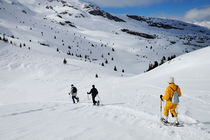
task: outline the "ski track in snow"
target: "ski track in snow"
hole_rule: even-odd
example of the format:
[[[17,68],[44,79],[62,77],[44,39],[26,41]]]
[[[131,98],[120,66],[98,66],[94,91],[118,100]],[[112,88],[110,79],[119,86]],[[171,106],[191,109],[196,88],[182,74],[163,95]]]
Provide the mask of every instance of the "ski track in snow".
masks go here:
[[[53,125],[54,121],[61,121],[59,125],[61,127],[67,128],[71,129],[71,127],[76,126],[84,125],[81,133],[88,137],[90,129],[95,132],[95,134],[99,133],[100,129],[107,126],[102,122],[99,121],[109,122],[110,128],[115,127],[123,128],[127,133],[125,134],[132,139],[142,138],[151,139],[155,135],[161,138],[159,139],[169,137],[173,140],[177,139],[181,140],[186,138],[194,140],[199,139],[204,140],[209,139],[209,132],[203,128],[202,129],[202,124],[198,123],[196,124],[184,123],[184,127],[172,127],[164,126],[160,124],[158,116],[154,116],[145,112],[135,110],[124,106],[104,104],[103,106],[94,106],[90,103],[81,103],[73,105],[70,103],[49,102],[47,103],[42,102],[40,103],[24,103],[16,104],[16,109],[14,110],[13,105],[4,105],[0,107],[1,114],[0,119],[2,123],[0,125],[5,125],[5,127],[0,126],[0,133],[4,138],[5,140],[12,139],[12,136],[8,134],[13,134],[16,138],[14,139],[40,139],[44,137],[49,138],[48,135],[54,136],[53,131],[58,127]],[[60,133],[58,139],[70,139],[77,136],[80,140],[79,132],[77,132],[77,135],[69,133],[66,134]],[[142,133],[154,133],[154,135],[145,136],[145,135],[141,137]],[[81,120],[89,121],[89,124],[81,124]],[[119,138],[121,137],[112,133],[113,137],[111,139]],[[45,132],[42,132],[39,137],[38,130],[45,130]],[[37,138],[33,137],[32,133],[36,133]],[[45,127],[48,127],[48,125],[51,126],[47,131]],[[92,122],[95,126],[90,126]],[[142,132],[138,136],[138,131]],[[32,128],[28,127],[32,124]],[[72,126],[72,121],[75,122]],[[37,129],[33,129],[34,126]],[[22,133],[18,132],[22,130]],[[14,122],[17,124],[12,124]],[[10,132],[8,133],[3,133],[5,132]],[[24,121],[20,121],[23,119]],[[68,129],[64,131],[68,131]]]

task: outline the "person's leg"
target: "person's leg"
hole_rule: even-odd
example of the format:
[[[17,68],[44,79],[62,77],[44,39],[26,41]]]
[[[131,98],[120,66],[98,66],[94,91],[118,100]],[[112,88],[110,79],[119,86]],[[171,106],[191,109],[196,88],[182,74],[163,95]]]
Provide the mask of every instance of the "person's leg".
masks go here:
[[[76,97],[77,101],[78,104],[79,101],[79,97]]]
[[[164,108],[164,116],[168,116],[169,114],[169,109],[170,111],[169,105],[166,104]]]
[[[173,117],[177,117],[177,114],[175,110],[176,110],[177,104],[173,104],[170,109],[170,111]]]
[[[170,110],[171,113],[175,120],[175,123],[178,124],[179,124],[178,117],[177,118],[178,115],[176,111],[177,104],[173,104]]]
[[[93,95],[92,94],[92,99],[94,106],[96,104],[95,97],[97,96]]]
[[[75,96],[72,96],[73,103],[75,104]]]
[[[166,103],[166,104],[164,108],[164,118],[166,122],[168,122],[168,118],[170,107],[171,109],[171,104],[167,102]]]

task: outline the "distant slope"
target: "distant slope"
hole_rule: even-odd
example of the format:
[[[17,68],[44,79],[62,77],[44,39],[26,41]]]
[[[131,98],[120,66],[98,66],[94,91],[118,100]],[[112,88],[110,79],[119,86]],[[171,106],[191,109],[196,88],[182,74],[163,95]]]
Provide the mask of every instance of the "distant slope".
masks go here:
[[[139,16],[131,15],[121,15],[119,16],[108,13],[93,5],[76,0],[66,1],[46,0],[48,1],[41,0],[33,1],[1,0],[0,11],[0,36],[2,39],[4,34],[14,46],[19,46],[24,44],[28,47],[38,46],[49,47],[65,55],[63,57],[92,62],[99,65],[103,65],[112,70],[117,66],[117,72],[122,75],[122,69],[128,74],[138,74],[143,72],[148,69],[149,64],[154,63],[154,61],[160,62],[163,56],[168,57],[174,55],[178,56],[210,45],[210,30],[202,27],[180,21]],[[130,68],[126,66],[130,64]]]
[[[209,109],[210,105],[209,75],[210,65],[209,59],[210,47],[195,51],[176,58],[169,62],[162,65],[158,68],[147,73],[132,77],[122,77],[117,73],[109,69],[87,62],[71,59],[67,59],[68,63],[67,65],[62,64],[64,54],[59,54],[52,48],[40,46],[35,46],[30,49],[15,47],[1,42],[0,55],[0,122],[0,137],[5,140],[18,139],[24,140],[33,139],[42,139],[44,138],[53,140],[68,139],[74,139],[81,140],[86,139],[97,140],[99,139],[106,140],[108,135],[110,140],[114,140],[118,139],[125,140],[129,139],[133,140],[144,139],[153,140],[154,136],[162,140],[170,139],[175,140],[183,138],[187,140],[204,140],[209,139],[210,135],[209,117],[210,113]],[[163,94],[164,90],[167,85],[167,80],[169,76],[175,76],[175,81],[181,88],[183,95],[178,109],[179,119],[185,126],[180,128],[162,126],[159,121],[159,95]],[[101,103],[105,106],[93,107],[90,98],[86,94],[90,89],[92,84],[95,84],[99,92]],[[68,96],[72,82],[78,89],[78,95],[80,98],[80,104],[72,104],[71,97]],[[95,78],[95,73],[99,73],[99,78]]]

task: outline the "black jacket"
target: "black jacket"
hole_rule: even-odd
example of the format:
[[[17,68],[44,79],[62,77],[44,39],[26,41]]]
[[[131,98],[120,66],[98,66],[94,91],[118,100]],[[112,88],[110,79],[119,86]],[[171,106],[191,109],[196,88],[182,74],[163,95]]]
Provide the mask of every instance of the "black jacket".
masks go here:
[[[98,90],[96,88],[92,88],[88,94],[92,94],[90,95],[95,96],[98,94]]]

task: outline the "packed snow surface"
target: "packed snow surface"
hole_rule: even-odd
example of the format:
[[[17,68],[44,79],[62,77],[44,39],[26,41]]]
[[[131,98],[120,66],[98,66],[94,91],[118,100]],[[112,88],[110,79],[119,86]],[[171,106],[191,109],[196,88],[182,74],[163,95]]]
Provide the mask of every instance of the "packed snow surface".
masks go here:
[[[0,140],[125,140],[151,140],[155,139],[166,140],[210,140],[210,52],[210,38],[210,33],[208,29],[179,21],[144,17],[141,22],[124,15],[118,17],[127,22],[116,22],[106,17],[95,16],[88,13],[92,8],[97,11],[97,7],[91,6],[76,0],[63,1],[49,0],[45,1],[41,0],[0,0]],[[175,77],[176,84],[180,86],[183,95],[180,99],[180,103],[177,109],[180,123],[184,123],[184,127],[163,126],[160,122],[160,96],[168,85],[167,81],[171,75]],[[167,56],[178,55],[175,59],[168,61],[151,71],[144,73],[150,63],[156,60],[160,61],[163,56]],[[99,92],[97,99],[101,101],[101,106],[92,106],[91,97],[87,95],[94,83]],[[77,87],[80,100],[79,104],[73,104],[71,98],[68,94],[71,89],[71,83]],[[155,39],[151,39],[135,36],[122,31],[121,29],[128,29],[132,31],[140,32],[150,35],[154,35]],[[152,23],[158,26],[164,25],[164,29],[156,27]],[[62,64],[65,57],[68,64]],[[102,66],[107,58],[108,64]],[[117,71],[112,70],[117,65]],[[169,120],[174,121],[170,115]],[[126,72],[121,72],[123,68]],[[97,73],[98,78],[94,77]]]
[[[209,88],[210,78],[209,74],[210,68],[209,55],[210,51],[210,47],[203,49],[178,57],[154,70],[147,73],[129,77],[122,77],[111,71],[102,69],[100,66],[83,62],[76,60],[69,60],[67,65],[62,64],[62,59],[51,52],[49,48],[50,56],[40,52],[25,50],[11,46],[3,46],[6,44],[1,44],[0,55],[0,94],[1,98],[0,103],[0,139],[8,140],[15,139],[32,139],[36,140],[47,139],[53,140],[70,139],[82,140],[87,139],[93,140],[109,138],[111,140],[122,139],[126,140],[149,139],[181,139],[198,140],[196,139],[206,140],[210,138],[210,109],[210,95]],[[159,95],[163,93],[167,85],[167,80],[169,76],[174,76],[177,84],[180,86],[183,95],[178,110],[179,116],[179,120],[184,123],[184,127],[172,127],[162,126],[159,121],[160,114],[159,111]],[[99,91],[99,95],[103,106],[93,106],[90,100],[86,93],[90,90],[92,84],[95,84]],[[80,103],[72,105],[72,101],[68,94],[72,82],[78,89],[78,95],[80,98]],[[100,72],[99,78],[95,79],[94,74]]]

